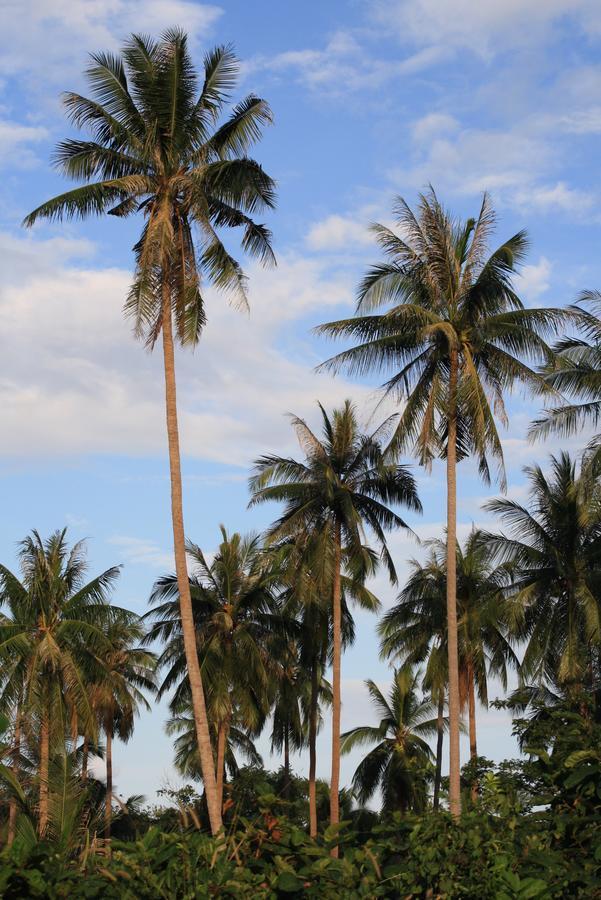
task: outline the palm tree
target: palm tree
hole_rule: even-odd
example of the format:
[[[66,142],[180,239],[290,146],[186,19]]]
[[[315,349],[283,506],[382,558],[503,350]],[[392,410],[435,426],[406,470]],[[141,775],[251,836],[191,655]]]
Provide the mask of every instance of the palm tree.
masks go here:
[[[438,810],[440,803],[445,702],[448,685],[448,666],[446,612],[446,569],[441,565],[435,553],[432,549],[424,565],[414,559],[410,561],[411,573],[395,605],[386,612],[377,627],[381,640],[381,657],[385,659],[395,659],[404,664],[425,664],[422,688],[429,691],[437,707],[437,736],[435,769],[433,793],[433,809]]]
[[[502,592],[509,576],[505,568],[492,565],[480,531],[473,528],[462,548],[458,543],[456,554],[460,709],[468,709],[470,760],[477,758],[476,715],[476,691],[483,706],[488,707],[488,676],[496,675],[506,688],[508,665],[518,669],[518,660],[507,636],[507,611]],[[436,539],[430,543],[430,555],[423,566],[413,560],[413,572],[399,598],[399,602],[387,612],[380,626],[383,655],[399,657],[411,663],[427,662],[423,687],[434,688],[439,698],[447,679],[445,611],[446,601],[446,543]],[[476,797],[477,784],[473,784],[472,799]]]
[[[524,360],[547,363],[552,354],[543,337],[573,314],[564,310],[525,309],[510,281],[528,246],[524,231],[516,234],[489,255],[488,243],[496,217],[485,194],[478,217],[462,222],[449,216],[432,190],[420,196],[417,214],[399,197],[394,210],[400,235],[380,224],[372,228],[388,259],[370,270],[359,287],[357,316],[320,326],[318,333],[359,342],[323,364],[324,368],[362,374],[371,370],[394,373],[384,385],[384,393],[406,401],[392,444],[399,452],[412,447],[422,464],[429,466],[436,456],[446,457],[447,483],[447,606],[450,742],[450,809],[456,818],[461,811],[459,739],[460,707],[457,645],[456,582],[456,526],[457,462],[471,455],[477,456],[481,476],[489,481],[488,456],[494,457],[504,486],[502,447],[495,422],[495,415],[505,422],[504,393],[516,380],[533,392],[551,392],[550,386]],[[370,312],[387,304],[385,313]]]
[[[292,417],[305,457],[304,462],[272,455],[264,456],[257,460],[251,481],[252,503],[274,500],[287,504],[282,515],[271,529],[271,539],[276,540],[289,537],[305,540],[307,535],[321,551],[322,561],[331,574],[332,595],[332,768],[330,788],[331,824],[339,822],[339,796],[341,687],[342,600],[343,559],[352,575],[359,576],[367,572],[374,559],[363,544],[363,528],[371,529],[393,582],[396,578],[395,568],[387,547],[385,531],[394,528],[407,528],[406,523],[388,504],[402,504],[415,511],[421,510],[413,478],[407,469],[390,461],[389,451],[383,440],[392,423],[390,419],[370,435],[360,433],[354,406],[348,401],[330,417],[320,404],[323,421],[323,439],[318,439],[301,418]]]
[[[510,533],[484,535],[488,552],[512,567],[513,579],[507,591],[513,610],[513,628],[516,638],[527,643],[521,666],[521,677],[527,682],[554,683],[579,690],[584,682],[589,681],[601,640],[601,569],[601,491],[598,481],[585,472],[577,475],[575,463],[566,452],[550,457],[550,474],[545,474],[539,465],[524,468],[530,484],[528,506],[506,499],[488,501],[485,508],[497,515]]]
[[[9,615],[0,624],[0,658],[3,662],[1,708],[20,708],[22,714],[39,718],[39,834],[43,836],[47,827],[49,811],[49,769],[52,747],[59,741],[64,743],[66,722],[75,714],[89,733],[95,733],[95,720],[88,689],[89,682],[102,674],[103,667],[99,660],[108,645],[102,626],[108,615],[108,595],[120,571],[114,566],[87,583],[85,577],[87,568],[84,542],[77,543],[69,551],[64,530],[54,532],[45,542],[35,530],[20,543],[19,558],[22,574],[21,581],[6,566],[0,565],[0,603],[8,609]]]
[[[110,839],[113,795],[112,761],[112,743],[115,736],[126,742],[133,734],[134,720],[140,709],[150,710],[150,706],[143,692],[155,693],[154,670],[156,666],[156,654],[138,645],[146,633],[140,617],[130,611],[112,607],[110,618],[102,629],[106,640],[106,648],[101,655],[102,677],[90,687],[93,706],[105,735],[106,743],[106,789],[104,834],[106,839]]]
[[[576,309],[582,312],[580,324],[585,337],[565,337],[554,346],[556,354],[554,360],[543,370],[549,384],[562,393],[580,401],[573,403],[563,403],[549,410],[539,419],[531,423],[530,434],[531,439],[544,438],[553,433],[568,436],[578,434],[586,424],[598,429],[601,418],[601,322],[599,315],[601,308],[601,291],[584,291],[579,297]],[[597,434],[590,442],[586,454],[588,461],[597,473],[601,459],[601,435]]]
[[[151,348],[162,334],[174,546],[183,632],[196,728],[213,834],[221,827],[202,679],[197,657],[186,563],[180,451],[177,415],[174,340],[185,346],[195,346],[206,321],[201,276],[230,293],[235,302],[246,305],[245,278],[239,263],[227,252],[218,233],[221,228],[242,227],[242,248],[265,263],[273,262],[269,231],[250,217],[258,211],[275,206],[274,182],[246,153],[272,118],[268,105],[256,96],[245,97],[218,128],[216,124],[235,84],[239,65],[230,47],[217,47],[205,56],[203,82],[200,89],[184,33],[176,29],[165,32],[159,41],[132,35],[119,56],[96,52],[87,73],[92,92],[92,100],[71,92],[63,98],[70,122],[91,132],[91,140],[67,139],[59,144],[54,161],[62,174],[85,183],[40,205],[24,220],[29,227],[41,218],[57,220],[107,213],[120,218],[141,212],[146,220],[135,248],[136,272],[125,306],[126,314],[133,319],[135,331]]]
[[[215,771],[220,805],[222,800],[225,751],[234,708],[250,733],[259,733],[269,712],[275,666],[269,651],[273,635],[284,628],[278,601],[279,572],[277,553],[265,550],[258,536],[252,534],[244,537],[237,533],[230,535],[221,525],[221,542],[212,561],[208,562],[201,548],[190,542],[187,546],[189,557],[195,567],[190,583],[197,645],[203,672],[210,674],[207,702],[210,721],[215,725],[217,734]],[[167,672],[159,691],[159,697],[175,686],[174,711],[182,701],[189,702],[189,688],[182,645],[178,606],[179,583],[177,577],[169,576],[157,580],[149,602],[155,606],[147,615],[154,621],[145,640],[166,639],[167,643],[159,659],[159,666],[167,666]]]
[[[342,735],[342,752],[347,753],[359,746],[376,743],[359,765],[353,777],[353,788],[360,803],[367,803],[379,786],[382,790],[383,810],[389,812],[396,810],[423,812],[427,801],[427,783],[431,776],[433,754],[426,739],[436,733],[437,721],[433,716],[435,709],[430,699],[418,697],[417,688],[420,675],[410,664],[395,670],[388,700],[373,680],[366,680],[365,684],[380,721],[378,726],[359,726]]]

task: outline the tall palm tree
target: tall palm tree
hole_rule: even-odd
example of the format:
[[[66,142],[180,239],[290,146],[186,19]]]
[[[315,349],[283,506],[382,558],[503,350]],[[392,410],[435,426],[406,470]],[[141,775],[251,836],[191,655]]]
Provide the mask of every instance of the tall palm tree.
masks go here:
[[[502,448],[494,417],[506,421],[503,393],[517,381],[533,392],[550,392],[549,384],[525,362],[548,363],[552,353],[543,337],[572,314],[563,310],[526,309],[513,289],[511,279],[527,248],[525,232],[519,232],[490,254],[488,244],[496,217],[485,194],[478,216],[463,222],[451,217],[431,189],[419,201],[416,214],[401,197],[394,206],[398,233],[383,225],[372,226],[377,239],[388,259],[370,270],[359,287],[357,316],[320,326],[319,333],[358,342],[323,364],[329,370],[346,369],[352,373],[393,372],[384,386],[385,393],[406,401],[398,423],[394,445],[398,451],[411,448],[426,467],[437,456],[446,457],[447,491],[447,602],[450,740],[450,807],[456,818],[461,811],[459,737],[460,709],[457,645],[456,578],[456,525],[457,461],[475,454],[481,474],[487,482],[490,477],[488,456],[495,458],[504,485]],[[371,311],[387,305],[383,314]]]
[[[108,614],[108,596],[119,573],[117,566],[110,568],[89,582],[84,581],[87,569],[84,542],[79,542],[69,549],[64,530],[55,532],[44,541],[35,530],[20,543],[19,558],[22,574],[22,581],[6,567],[0,564],[0,602],[11,613],[0,624],[0,659],[2,663],[0,707],[15,708],[20,702],[22,714],[36,716],[39,720],[39,833],[43,836],[47,828],[49,811],[49,767],[52,748],[57,741],[64,742],[66,726],[74,712],[86,730],[93,735],[96,725],[88,688],[90,681],[100,677],[105,668],[99,660],[108,647],[103,627]]]
[[[578,689],[590,678],[590,672],[601,643],[601,489],[597,480],[587,472],[578,475],[574,461],[565,452],[550,458],[550,471],[547,475],[538,465],[524,468],[529,482],[529,501],[526,505],[504,498],[488,501],[485,508],[494,513],[508,529],[508,534],[488,534],[484,536],[487,551],[513,568],[513,579],[507,592],[512,604],[514,633],[526,646],[521,666],[521,675],[525,682],[557,684]]]
[[[106,839],[110,839],[113,796],[113,757],[112,744],[115,736],[127,742],[133,734],[134,720],[141,708],[149,710],[150,706],[144,693],[155,693],[154,674],[156,658],[154,653],[139,645],[145,634],[145,629],[139,616],[129,611],[113,607],[110,616],[103,629],[107,647],[101,655],[102,677],[90,687],[93,706],[105,735],[106,789],[104,834]]]
[[[386,812],[411,810],[423,813],[427,802],[427,784],[431,776],[433,754],[427,740],[436,732],[437,724],[434,705],[429,698],[418,698],[419,673],[410,664],[395,670],[388,700],[372,679],[365,682],[371,700],[380,719],[379,726],[358,726],[342,735],[342,752],[347,753],[359,746],[376,743],[359,765],[353,777],[353,787],[360,803],[367,803],[379,786],[382,790],[383,808]]]
[[[389,504],[403,505],[414,511],[421,510],[413,477],[406,468],[392,462],[384,439],[392,424],[389,419],[372,434],[361,434],[353,404],[348,401],[330,417],[320,404],[323,421],[323,438],[318,439],[302,419],[293,416],[293,423],[305,455],[303,462],[270,454],[257,460],[251,481],[252,503],[283,500],[286,509],[270,531],[273,540],[291,537],[303,540],[308,534],[321,551],[321,555],[331,574],[332,596],[332,768],[330,787],[331,824],[339,822],[339,796],[341,687],[342,601],[343,559],[352,575],[366,573],[374,559],[362,542],[365,527],[372,532],[392,581],[396,580],[395,568],[386,543],[386,531],[395,528],[407,528],[405,521],[390,508]]]
[[[159,41],[132,35],[119,56],[96,52],[87,73],[93,99],[69,91],[63,99],[71,123],[92,133],[89,140],[67,139],[59,144],[54,158],[60,172],[84,184],[44,203],[27,216],[24,224],[31,226],[39,219],[83,218],[104,213],[119,217],[142,213],[145,225],[134,248],[136,267],[134,280],[125,304],[125,313],[133,319],[135,332],[151,349],[162,334],[174,547],[183,632],[196,728],[213,833],[221,827],[202,679],[196,652],[186,562],[180,451],[177,414],[174,342],[194,347],[206,322],[202,277],[230,293],[236,303],[246,305],[245,277],[239,264],[226,250],[218,232],[223,228],[241,227],[243,250],[267,263],[273,262],[269,229],[250,218],[258,211],[275,206],[274,182],[246,153],[272,118],[267,102],[251,95],[237,104],[222,125],[216,125],[236,82],[238,63],[230,47],[217,47],[206,55],[201,86],[188,50],[186,35],[178,29],[166,31]]]
[[[222,800],[225,751],[234,708],[250,733],[258,733],[269,713],[275,664],[270,655],[270,645],[273,635],[284,628],[278,598],[280,575],[276,553],[266,550],[257,535],[229,534],[221,525],[221,543],[210,563],[199,546],[189,542],[187,548],[194,569],[190,582],[197,646],[203,672],[210,674],[207,696],[210,721],[215,725],[217,734],[215,771],[220,805]],[[167,666],[167,671],[159,690],[159,697],[174,687],[174,711],[183,700],[189,703],[189,689],[178,609],[179,582],[176,576],[168,576],[157,580],[149,602],[155,606],[147,615],[152,621],[146,640],[166,639],[167,643],[159,659],[159,666]]]

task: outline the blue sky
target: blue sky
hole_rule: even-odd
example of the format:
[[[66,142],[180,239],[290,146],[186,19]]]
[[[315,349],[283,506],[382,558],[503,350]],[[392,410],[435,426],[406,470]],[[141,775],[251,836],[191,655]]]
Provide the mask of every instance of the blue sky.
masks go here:
[[[15,543],[34,527],[44,534],[67,524],[72,538],[88,537],[91,572],[119,562],[124,566],[115,601],[143,612],[153,580],[171,567],[169,502],[162,401],[161,360],[134,341],[120,311],[128,285],[136,223],[113,221],[38,227],[28,235],[18,225],[29,210],[64,186],[48,165],[52,147],[67,131],[59,100],[60,90],[83,90],[87,51],[117,48],[131,30],[154,33],[175,23],[188,30],[196,60],[214,43],[234,42],[242,63],[240,94],[253,91],[271,102],[276,120],[255,154],[279,183],[279,209],[269,219],[280,265],[268,273],[249,263],[251,316],[230,309],[224,299],[209,291],[207,330],[196,352],[178,359],[187,529],[190,537],[210,552],[217,542],[219,522],[238,530],[262,529],[276,509],[247,510],[247,478],[251,461],[263,451],[298,452],[285,412],[292,411],[315,421],[315,400],[330,406],[351,395],[367,423],[374,407],[376,382],[357,384],[312,372],[333,348],[311,337],[311,326],[352,311],[356,280],[379,256],[366,227],[371,220],[389,221],[392,198],[399,192],[410,201],[430,181],[446,204],[462,216],[476,211],[482,189],[490,190],[499,216],[499,241],[526,226],[532,249],[517,286],[528,305],[571,302],[581,289],[601,286],[598,256],[601,188],[598,151],[601,128],[601,7],[596,0],[480,0],[338,0],[328,3],[226,2],[210,5],[178,0],[9,0],[0,11],[0,311],[2,432],[0,549],[3,562],[15,565]],[[170,741],[163,733],[163,708],[142,718],[132,742],[116,753],[116,782],[122,793],[151,792],[172,774]],[[379,660],[373,617],[359,615],[358,640],[344,660],[344,727],[370,719],[361,679],[372,676],[385,686],[388,672]],[[524,436],[537,406],[517,396],[510,402],[511,424],[504,438],[511,495],[524,496],[522,466],[560,446],[529,447]],[[422,539],[440,535],[445,514],[443,473],[437,466],[431,475],[418,474],[425,513],[410,522]],[[486,520],[479,504],[497,491],[481,486],[467,462],[460,470],[460,533]],[[496,759],[515,751],[504,715],[480,712],[480,751]],[[401,575],[407,558],[422,551],[402,533],[390,539]],[[328,775],[328,728],[321,737],[320,774]],[[395,592],[380,577],[376,585],[385,607]],[[355,760],[345,760],[343,776],[349,780]]]

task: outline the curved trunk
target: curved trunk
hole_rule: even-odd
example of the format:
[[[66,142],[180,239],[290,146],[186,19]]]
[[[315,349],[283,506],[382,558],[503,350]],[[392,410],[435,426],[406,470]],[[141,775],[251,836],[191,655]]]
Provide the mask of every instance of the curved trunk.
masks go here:
[[[468,671],[468,703],[469,725],[470,760],[474,760],[477,756],[476,725],[475,679],[472,666],[470,665]],[[474,803],[477,799],[478,795],[478,783],[475,779],[471,787],[471,798]]]
[[[436,762],[434,786],[433,799],[433,809],[438,811],[439,807],[442,763],[443,739],[444,735],[444,692],[442,689],[439,694],[437,714],[437,733]]]
[[[192,606],[186,559],[181,470],[176,393],[175,366],[169,285],[165,279],[162,291],[162,327],[165,383],[166,418],[169,452],[171,487],[171,502],[175,563],[178,587],[183,640],[190,686],[193,712],[201,766],[212,834],[217,834],[222,826],[221,810],[218,798],[213,755],[200,667],[198,657]]]
[[[340,767],[341,701],[341,530],[338,523],[335,527],[334,542],[334,575],[332,609],[333,656],[332,673],[332,749],[330,795],[330,824],[334,825],[339,823],[339,789]],[[338,847],[333,847],[331,853],[333,857],[338,857]]]
[[[106,731],[106,785],[105,808],[105,818],[104,835],[105,839],[110,840],[111,834],[112,806],[113,784],[112,752],[113,723],[111,718],[107,724]]]
[[[447,579],[446,592],[448,643],[448,662],[449,752],[450,759],[449,774],[450,783],[449,794],[449,809],[454,818],[459,818],[461,811],[460,780],[460,704],[458,658],[458,642],[456,588],[456,470],[458,354],[457,350],[453,349],[450,354],[448,428],[447,455]]]
[[[311,673],[311,690],[309,724],[309,814],[310,836],[314,838],[317,836],[317,812],[316,789],[316,746],[317,730],[318,696],[317,659],[314,658]]]
[[[49,772],[49,749],[50,735],[49,714],[46,708],[42,716],[40,732],[40,753],[39,776],[39,816],[38,831],[40,838],[43,838],[46,832],[48,823],[49,801],[49,784],[48,780]]]
[[[18,704],[15,717],[14,740],[12,758],[12,772],[15,778],[18,782],[19,774],[20,744],[21,742],[21,708]],[[9,815],[7,843],[10,848],[14,840],[16,832],[17,806],[17,802],[15,797],[11,797],[9,805]]]

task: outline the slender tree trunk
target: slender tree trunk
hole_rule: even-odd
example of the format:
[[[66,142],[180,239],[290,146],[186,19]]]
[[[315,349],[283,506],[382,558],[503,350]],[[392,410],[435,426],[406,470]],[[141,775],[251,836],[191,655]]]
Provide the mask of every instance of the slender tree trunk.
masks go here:
[[[458,659],[458,638],[456,592],[456,469],[458,355],[457,349],[451,349],[450,356],[448,429],[447,464],[447,588],[448,668],[449,688],[448,692],[450,776],[449,805],[451,814],[457,819],[461,813],[460,776],[460,705]]]
[[[475,682],[473,669],[471,664],[468,671],[468,704],[469,728],[470,760],[477,759],[476,720]],[[475,778],[471,787],[471,798],[472,802],[476,802],[478,795],[478,783]]]
[[[290,800],[291,777],[290,764],[290,749],[289,726],[286,726],[284,736],[284,785],[283,794],[286,801]]]
[[[317,836],[317,826],[316,771],[316,750],[317,728],[318,704],[318,689],[317,660],[315,657],[312,664],[311,679],[311,689],[309,723],[309,814],[310,836],[314,838]]]
[[[14,740],[12,758],[12,772],[15,778],[18,782],[19,776],[20,744],[21,744],[21,709],[20,704],[17,707],[15,715]],[[9,804],[9,817],[7,841],[9,848],[14,840],[16,832],[17,808],[17,802],[15,797],[11,797]]]
[[[112,806],[113,784],[112,749],[113,723],[112,717],[106,726],[106,786],[105,809],[105,820],[104,835],[106,840],[110,840],[111,834]]]
[[[87,779],[88,771],[89,741],[87,735],[84,735],[82,751],[82,765],[81,776],[84,781]]]
[[[71,714],[71,739],[72,751],[75,756],[77,748],[77,743],[79,731],[79,724],[78,720],[77,711],[73,707]]]
[[[340,761],[341,705],[341,530],[338,523],[335,527],[334,540],[334,571],[332,620],[333,624],[333,632],[332,701],[332,749],[330,795],[330,824],[334,825],[339,823],[339,795]],[[333,857],[338,857],[338,847],[333,847],[331,853]]]
[[[444,692],[442,689],[439,693],[437,715],[437,737],[435,774],[433,800],[433,807],[435,811],[439,808],[442,762],[442,758],[444,731]]]
[[[223,810],[223,797],[225,769],[225,756],[229,726],[228,721],[224,719],[218,726],[217,748],[216,761],[216,781],[219,809]]]
[[[175,560],[184,646],[201,767],[212,834],[217,834],[222,828],[221,810],[218,797],[213,756],[201,673],[198,656],[186,557],[181,470],[176,393],[175,365],[171,311],[171,302],[169,286],[165,277],[162,292],[162,326],[165,382],[166,416],[169,451],[171,486],[171,502]]]
[[[49,809],[49,751],[50,735],[49,714],[46,708],[42,715],[40,734],[39,795],[39,816],[38,831],[40,838],[44,837],[47,829]]]

